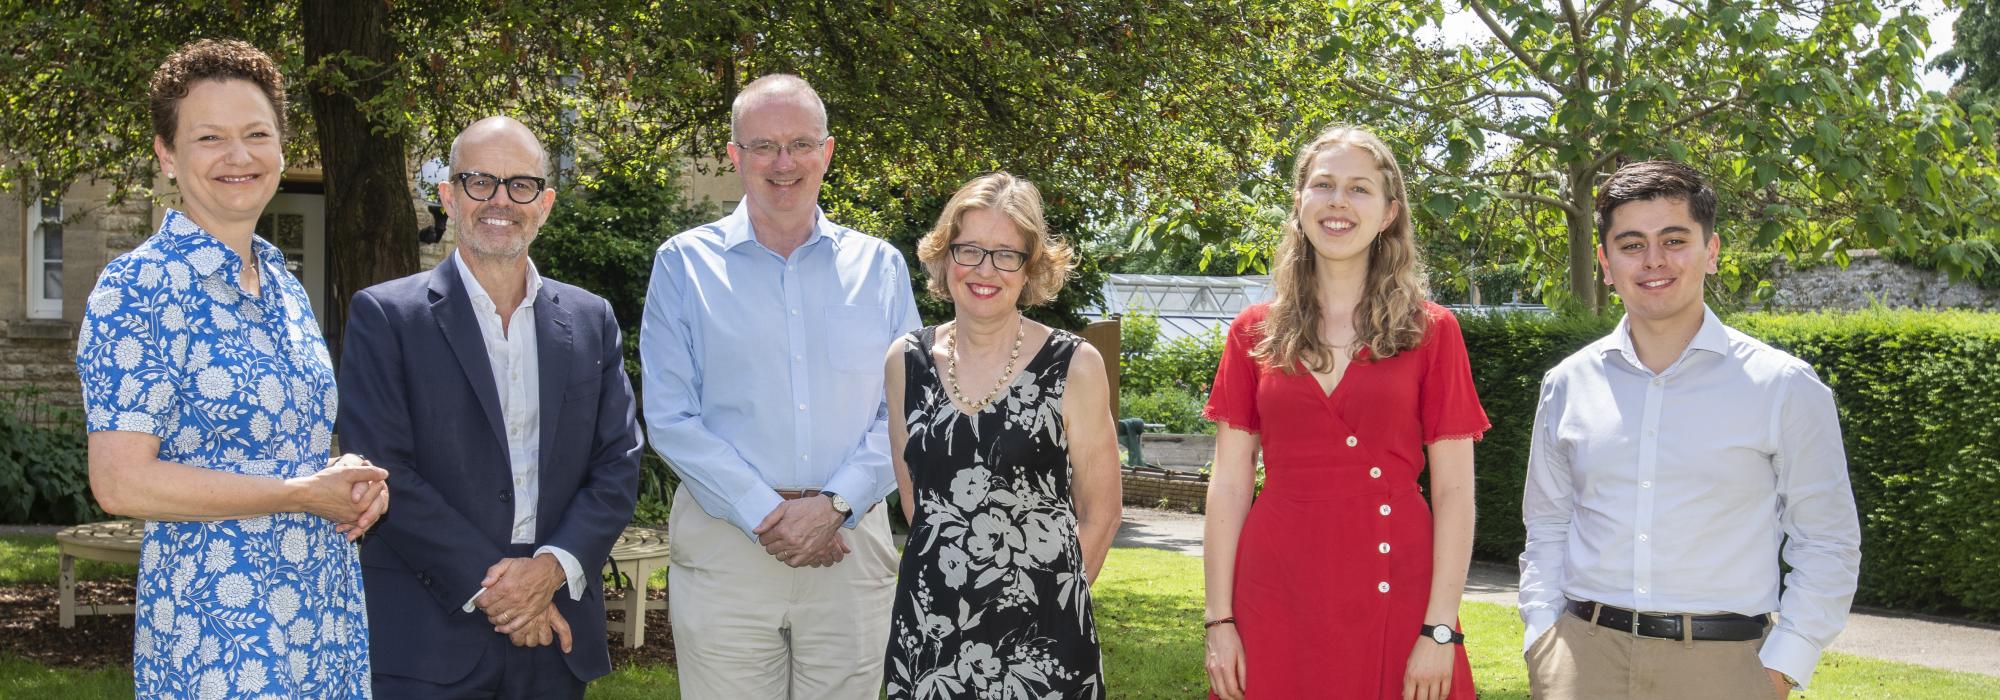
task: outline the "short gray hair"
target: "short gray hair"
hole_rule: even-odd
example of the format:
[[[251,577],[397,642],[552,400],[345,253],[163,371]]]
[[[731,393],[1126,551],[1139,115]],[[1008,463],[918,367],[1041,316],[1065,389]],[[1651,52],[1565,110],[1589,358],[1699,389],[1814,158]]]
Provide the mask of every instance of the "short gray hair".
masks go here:
[[[449,149],[447,166],[450,173],[460,172],[459,167],[462,142],[466,135],[482,124],[495,120],[504,120],[520,127],[528,136],[534,148],[539,176],[546,178],[550,176],[550,160],[548,151],[531,129],[511,118],[496,115],[475,122],[464,129],[453,139]]]
[[[743,114],[752,103],[760,99],[788,97],[800,99],[812,109],[817,121],[818,135],[823,138],[829,134],[826,109],[823,102],[815,90],[802,78],[794,74],[776,73],[763,76],[749,83],[735,98],[732,105],[730,139],[740,143],[739,124]]]

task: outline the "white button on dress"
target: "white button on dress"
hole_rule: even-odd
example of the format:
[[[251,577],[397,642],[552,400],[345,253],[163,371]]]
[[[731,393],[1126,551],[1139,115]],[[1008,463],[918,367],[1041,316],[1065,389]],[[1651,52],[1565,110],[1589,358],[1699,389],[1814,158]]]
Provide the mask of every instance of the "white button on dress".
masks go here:
[[[1384,504],[1380,506],[1379,511],[1381,515],[1386,516],[1391,513],[1391,508],[1388,504]]]
[[[1358,445],[1358,441],[1357,437],[1351,435],[1346,438],[1346,445],[1349,447],[1354,447]]]

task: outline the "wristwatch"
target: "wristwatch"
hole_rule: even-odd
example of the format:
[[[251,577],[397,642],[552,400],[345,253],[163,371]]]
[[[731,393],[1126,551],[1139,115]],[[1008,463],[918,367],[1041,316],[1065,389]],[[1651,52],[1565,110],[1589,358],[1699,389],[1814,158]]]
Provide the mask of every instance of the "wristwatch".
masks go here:
[[[1440,645],[1455,644],[1463,644],[1465,638],[1463,634],[1454,630],[1451,626],[1442,624],[1436,625],[1423,625],[1421,636],[1429,639]]]
[[[831,502],[832,506],[843,518],[850,517],[853,511],[851,507],[843,497],[836,493],[828,491],[822,491],[821,495],[828,497]]]

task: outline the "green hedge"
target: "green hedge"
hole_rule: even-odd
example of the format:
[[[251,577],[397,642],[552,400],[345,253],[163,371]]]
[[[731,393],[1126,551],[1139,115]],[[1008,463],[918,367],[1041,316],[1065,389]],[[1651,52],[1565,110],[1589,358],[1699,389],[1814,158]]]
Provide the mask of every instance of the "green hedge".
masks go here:
[[[1984,619],[2000,618],[2000,458],[2000,314],[1878,310],[1843,314],[1747,314],[1729,318],[1730,325],[1810,362],[1836,394],[1851,477],[1863,526],[1863,559],[1858,604],[1963,614]],[[1485,559],[1511,560],[1519,556],[1524,536],[1519,507],[1539,380],[1548,367],[1612,328],[1614,319],[1559,319],[1515,315],[1497,318],[1461,317],[1481,399],[1495,426],[1478,447],[1479,514],[1475,553]]]

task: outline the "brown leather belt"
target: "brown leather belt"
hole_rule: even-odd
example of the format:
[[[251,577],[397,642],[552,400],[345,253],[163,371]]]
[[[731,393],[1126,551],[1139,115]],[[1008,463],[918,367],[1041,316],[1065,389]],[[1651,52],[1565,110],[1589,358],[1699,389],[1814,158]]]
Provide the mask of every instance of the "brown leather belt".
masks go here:
[[[1769,621],[1767,616],[1749,616],[1737,614],[1687,615],[1636,613],[1629,610],[1588,601],[1570,600],[1566,608],[1570,614],[1604,627],[1630,632],[1640,636],[1676,640],[1711,641],[1746,641],[1759,639]],[[1683,630],[1684,619],[1689,629]]]
[[[793,500],[817,496],[823,493],[821,489],[813,488],[808,489],[776,489],[776,493],[784,500]]]

